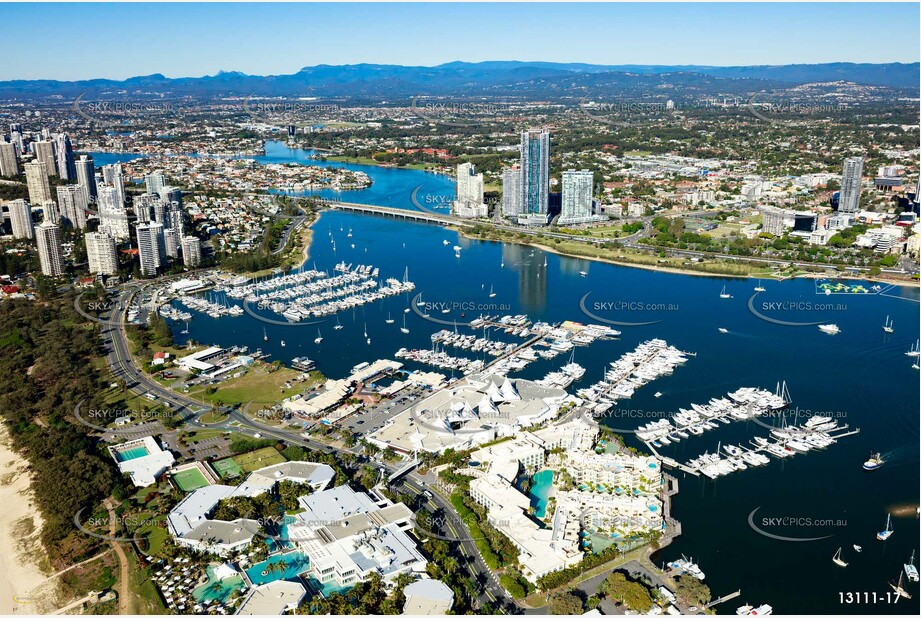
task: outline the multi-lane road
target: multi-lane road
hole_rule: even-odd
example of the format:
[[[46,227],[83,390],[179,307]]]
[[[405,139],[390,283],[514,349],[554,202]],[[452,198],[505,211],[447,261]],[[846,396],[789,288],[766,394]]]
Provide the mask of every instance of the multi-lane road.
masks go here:
[[[138,394],[152,394],[185,419],[185,427],[192,429],[220,429],[273,438],[326,453],[345,452],[361,458],[360,447],[340,448],[310,439],[301,434],[258,423],[236,408],[222,408],[227,417],[219,423],[201,423],[200,416],[210,408],[151,379],[138,369],[131,355],[125,330],[124,309],[130,305],[135,295],[143,291],[143,286],[131,286],[120,291],[108,318],[100,320],[107,361],[115,377],[125,380],[130,390]],[[446,498],[430,488],[435,478],[412,471],[395,481],[391,488],[397,492],[415,496],[435,526],[436,533],[455,546],[480,592],[477,600],[480,607],[487,603],[499,606],[507,613],[519,612],[514,600],[499,583],[495,575],[485,564],[468,529],[457,512]],[[397,471],[401,466],[374,461],[388,475]],[[419,532],[420,539],[425,539],[424,533]]]

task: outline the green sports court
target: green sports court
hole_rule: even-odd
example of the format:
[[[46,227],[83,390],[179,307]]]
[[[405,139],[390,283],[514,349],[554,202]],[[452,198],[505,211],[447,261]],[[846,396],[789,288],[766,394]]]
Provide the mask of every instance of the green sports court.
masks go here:
[[[202,472],[197,468],[190,468],[172,474],[172,477],[177,486],[184,492],[190,492],[210,484]]]

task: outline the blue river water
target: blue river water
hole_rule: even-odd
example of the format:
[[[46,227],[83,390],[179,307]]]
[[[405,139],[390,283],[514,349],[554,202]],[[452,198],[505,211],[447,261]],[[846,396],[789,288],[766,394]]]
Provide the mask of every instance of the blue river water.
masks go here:
[[[606,365],[645,340],[657,337],[698,356],[619,403],[602,422],[624,431],[743,386],[774,387],[785,380],[799,421],[821,411],[860,431],[828,448],[713,480],[677,473],[680,490],[672,504],[672,515],[682,523],[683,534],[653,557],[659,565],[683,554],[697,560],[715,597],[741,589],[741,597],[717,608],[720,613],[733,613],[740,604],[770,603],[777,613],[815,613],[918,614],[918,584],[907,585],[914,599],[893,605],[889,586],[919,543],[919,373],[905,354],[919,338],[919,289],[884,286],[861,294],[824,294],[813,279],[763,280],[765,291],[750,301],[756,280],[694,276],[626,267],[561,256],[527,246],[470,240],[437,226],[329,210],[316,222],[307,266],[330,270],[335,263],[374,264],[383,278],[402,278],[406,269],[427,303],[436,304],[429,316],[449,323],[468,321],[480,314],[526,313],[534,320],[592,322],[601,319],[640,325],[616,326],[622,337],[576,349],[574,360],[588,369],[578,388],[601,379]],[[412,296],[407,294],[340,314],[344,330],[334,331],[335,317],[316,325],[273,325],[247,315],[216,320],[196,313],[186,336],[173,329],[180,344],[187,338],[220,346],[246,345],[286,362],[297,356],[309,356],[328,377],[343,378],[359,362],[391,357],[401,347],[430,349],[430,334],[444,327],[405,310]],[[453,191],[450,179],[424,172],[346,165],[370,173],[374,186],[341,197],[348,201],[412,208],[410,196],[421,183],[429,193]],[[769,430],[753,422],[731,424],[659,451],[682,462],[722,444],[744,444]],[[262,160],[311,162],[309,153],[270,143]],[[538,378],[569,361],[561,357],[533,363],[515,377]],[[881,451],[886,464],[871,474],[860,469],[870,451]],[[891,511],[895,533],[885,543],[874,539]],[[819,331],[814,323],[836,322],[842,333],[831,337]],[[830,558],[842,546],[847,568],[836,567]],[[881,331],[887,315],[895,322],[893,335]],[[860,602],[846,603],[848,593],[860,593]],[[474,357],[467,351],[448,348],[455,356]],[[627,432],[628,445],[646,448]],[[278,320],[281,316],[256,310],[260,315]],[[769,320],[809,324],[801,326],[783,325]],[[399,331],[404,316],[409,335]],[[723,285],[732,298],[719,298]],[[409,362],[408,369],[431,369]],[[325,340],[313,343],[319,329]],[[441,314],[441,302],[453,308]]]

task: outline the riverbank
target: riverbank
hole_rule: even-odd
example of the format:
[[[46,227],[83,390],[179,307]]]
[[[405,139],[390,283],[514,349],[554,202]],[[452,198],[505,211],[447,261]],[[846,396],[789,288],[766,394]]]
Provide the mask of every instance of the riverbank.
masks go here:
[[[433,173],[443,173],[432,169],[424,163],[405,165],[399,165],[378,161],[369,157],[351,157],[343,155],[323,156],[324,161],[342,163],[364,165],[395,169],[426,171]]]
[[[468,239],[504,243],[511,243],[538,248],[547,252],[562,256],[621,266],[630,267],[667,273],[706,277],[749,279],[753,278],[772,279],[806,278],[819,279],[833,278],[838,279],[851,279],[900,286],[918,288],[921,282],[902,279],[894,279],[862,273],[856,276],[841,272],[814,272],[797,269],[794,275],[788,271],[778,271],[748,263],[712,262],[689,263],[687,267],[678,266],[674,264],[646,263],[630,260],[624,257],[608,257],[589,252],[583,253],[563,250],[556,246],[542,242],[535,242],[529,234],[526,238],[509,237],[491,238],[473,234],[464,228],[452,226],[451,229]],[[734,266],[747,272],[737,273],[705,270],[708,265],[713,265],[718,268]],[[660,258],[652,254],[646,254],[650,260],[666,260],[670,259],[674,262],[683,261],[675,258]]]
[[[39,538],[43,522],[34,504],[28,462],[13,450],[7,427],[0,422],[0,570],[4,575],[0,580],[0,614],[28,613],[38,613],[37,600],[28,595],[46,580],[41,567],[47,563],[47,558]]]

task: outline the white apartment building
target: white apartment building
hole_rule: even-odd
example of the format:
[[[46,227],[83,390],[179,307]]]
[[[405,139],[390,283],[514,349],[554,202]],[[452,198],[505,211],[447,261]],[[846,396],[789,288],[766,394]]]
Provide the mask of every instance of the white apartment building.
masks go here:
[[[84,235],[89,265],[89,271],[93,274],[114,275],[118,275],[118,261],[116,247],[114,239],[107,234],[99,232],[91,232]]]

